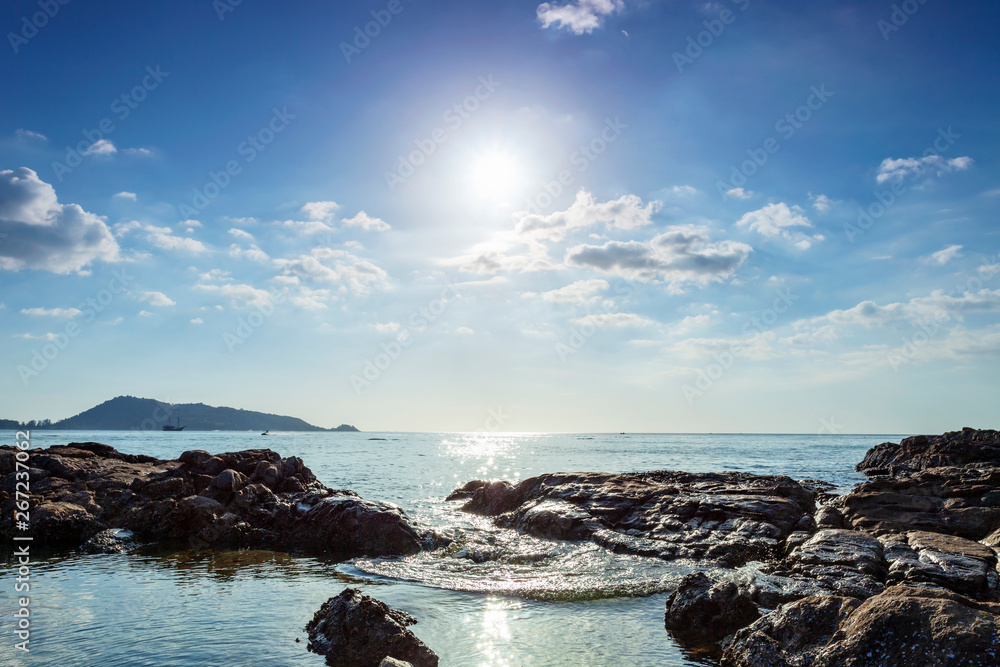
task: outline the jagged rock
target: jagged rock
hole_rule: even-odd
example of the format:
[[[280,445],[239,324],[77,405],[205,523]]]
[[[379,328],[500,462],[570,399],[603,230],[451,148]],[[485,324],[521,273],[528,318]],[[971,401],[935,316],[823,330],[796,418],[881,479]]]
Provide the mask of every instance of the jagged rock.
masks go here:
[[[81,550],[87,553],[96,554],[107,554],[126,553],[138,547],[139,543],[134,538],[133,532],[123,529],[107,529],[98,533],[81,546]]]
[[[380,662],[378,667],[414,667],[411,663],[403,661],[391,657],[387,657]]]
[[[884,443],[869,450],[861,463],[856,466],[857,471],[870,475],[883,474],[897,475],[935,467],[960,467],[972,463],[989,463],[1000,466],[1000,430],[978,430],[966,427],[959,431],[950,432],[936,436],[919,435],[903,439],[900,443]]]
[[[726,636],[754,622],[760,615],[758,609],[749,596],[739,591],[736,584],[731,581],[714,581],[701,571],[686,576],[681,580],[677,588],[666,600],[665,626],[674,637],[684,642],[697,643],[707,643],[718,642]]]
[[[507,482],[471,482],[449,496],[454,499],[469,498],[462,509],[471,512],[498,517],[497,523],[555,539],[590,539],[615,551],[666,558],[704,558],[735,567],[752,560],[767,560],[781,555],[783,543],[793,531],[814,529],[812,518],[817,491],[785,477],[758,476],[744,473],[695,474],[667,471],[629,474],[581,473],[544,475],[526,480],[515,486]]]
[[[776,575],[808,580],[817,584],[824,590],[837,595],[864,599],[883,591],[888,569],[882,544],[875,537],[861,533],[834,529],[825,529],[819,531],[793,550],[781,565],[771,572]]]
[[[736,633],[723,654],[723,667],[896,667],[900,665],[924,665],[938,667],[985,667],[1000,664],[1000,605],[975,602],[952,592],[905,586],[894,586],[862,603],[852,598],[830,596],[806,598],[782,607]]]
[[[958,537],[926,532],[913,531],[905,535],[891,535],[882,538],[889,565],[888,582],[894,584],[900,583],[921,586],[938,586],[980,601],[1000,601],[1000,578],[997,571],[997,554],[988,546]]]
[[[297,456],[285,459],[271,450],[259,449],[213,455],[203,451],[187,451],[173,461],[125,454],[100,443],[74,443],[28,452],[31,481],[31,528],[36,546],[78,547],[107,530],[128,529],[141,541],[175,540],[196,547],[255,547],[292,549],[309,553],[329,553],[342,556],[403,554],[419,550],[420,538],[399,507],[363,500],[352,492],[327,490]],[[10,537],[15,529],[13,518],[16,479],[13,448],[0,446],[0,472],[7,471],[0,480],[0,537]],[[106,541],[103,535],[86,548],[101,550]]]
[[[362,594],[359,589],[347,588],[341,593],[325,602],[305,628],[309,636],[308,650],[324,655],[328,665],[335,667],[378,667],[387,656],[406,662],[415,667],[438,667],[438,656],[407,628],[418,621],[404,612],[392,609],[380,601]]]

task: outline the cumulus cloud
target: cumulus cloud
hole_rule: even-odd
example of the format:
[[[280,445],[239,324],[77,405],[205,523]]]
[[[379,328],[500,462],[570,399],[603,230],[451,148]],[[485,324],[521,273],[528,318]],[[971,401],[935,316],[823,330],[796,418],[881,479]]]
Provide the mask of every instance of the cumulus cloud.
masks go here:
[[[1000,313],[1000,290],[983,289],[975,292],[969,291],[959,295],[948,294],[941,290],[932,292],[929,296],[913,298],[905,302],[896,302],[881,306],[870,300],[862,302],[852,308],[844,310],[834,310],[820,317],[795,322],[795,327],[800,330],[813,330],[829,325],[850,326],[873,328],[896,322],[917,324],[935,321],[962,320],[967,313]]]
[[[100,139],[92,144],[84,150],[82,152],[83,155],[89,155],[106,156],[113,155],[119,151],[109,139]]]
[[[116,193],[113,197],[117,199],[123,199],[132,201],[136,201],[137,197],[136,193],[125,191],[121,191],[123,192]]]
[[[358,214],[351,218],[346,218],[342,220],[342,224],[347,227],[359,227],[366,230],[382,232],[387,231],[391,228],[389,224],[378,218],[371,217],[362,210]]]
[[[346,251],[332,248],[321,247],[313,249],[308,255],[302,255],[293,259],[277,259],[272,262],[285,275],[320,283],[325,282],[339,284],[339,290],[365,296],[374,289],[382,289],[388,286],[388,276],[385,271],[368,260],[362,259]]]
[[[706,228],[690,225],[671,227],[647,243],[635,241],[625,242],[610,241],[601,246],[583,245],[572,248],[567,252],[566,261],[568,265],[589,268],[645,282],[666,282],[676,291],[686,284],[705,285],[714,282],[720,282],[732,276],[753,250],[749,245],[728,240],[712,243]]]
[[[194,239],[175,236],[171,228],[167,227],[160,227],[136,221],[114,225],[116,236],[123,237],[134,231],[142,232],[147,242],[158,249],[172,251],[180,251],[194,253],[204,253],[208,250],[201,242]]]
[[[519,235],[532,239],[544,239],[559,241],[565,238],[568,232],[601,224],[614,228],[630,230],[651,224],[653,215],[661,209],[661,202],[655,201],[643,205],[642,199],[635,195],[626,195],[616,200],[598,203],[588,191],[581,189],[577,194],[575,201],[567,210],[546,215],[523,212],[515,214],[518,219],[515,230]]]
[[[75,308],[70,308],[66,309],[60,308],[55,308],[49,309],[37,307],[36,308],[22,309],[20,313],[31,316],[42,316],[64,318],[73,318],[83,313]]]
[[[233,307],[262,306],[272,305],[275,298],[269,291],[256,288],[248,284],[223,283],[221,284],[212,282],[202,281],[194,285],[195,289],[230,299]]]
[[[260,247],[255,244],[251,244],[246,249],[236,244],[231,244],[230,248],[228,252],[229,256],[236,258],[243,258],[258,262],[267,262],[271,258]]]
[[[745,200],[750,198],[754,195],[753,191],[748,191],[741,187],[737,187],[731,189],[726,192],[726,197],[732,199]]]
[[[786,203],[769,204],[761,209],[746,214],[737,222],[737,226],[746,227],[768,238],[783,238],[792,242],[799,248],[804,250],[810,248],[813,242],[824,241],[825,237],[818,235],[810,236],[796,230],[797,227],[812,228],[812,223],[805,217],[804,212],[799,206],[789,207]]]
[[[196,325],[200,325],[204,324],[204,320],[201,318],[194,318],[190,320],[190,323]]]
[[[932,253],[929,258],[924,259],[930,263],[943,266],[953,260],[962,256],[961,250],[963,249],[963,245],[953,245],[936,252]]]
[[[334,228],[324,221],[320,220],[309,220],[305,221],[291,220],[287,220],[277,224],[293,230],[299,233],[308,235],[327,232],[333,232]]]
[[[60,274],[79,272],[94,261],[118,261],[119,248],[103,218],[85,211],[76,204],[59,205],[53,186],[40,179],[34,170],[24,168],[0,171],[0,269],[17,271],[23,269],[38,269]]]
[[[537,7],[537,17],[542,23],[543,28],[547,28],[553,25],[558,28],[567,28],[576,35],[588,34],[601,26],[605,17],[615,12],[620,12],[625,6],[623,0],[572,0],[564,5],[557,5],[550,3],[543,3]]]
[[[138,299],[149,304],[154,307],[167,307],[176,305],[176,302],[171,299],[161,292],[154,291],[150,292],[143,292]]]
[[[878,168],[876,179],[879,184],[888,181],[901,181],[908,177],[920,178],[926,175],[933,175],[940,176],[950,173],[968,170],[973,164],[973,159],[967,156],[947,159],[940,155],[932,155],[920,158],[915,157],[898,159],[886,158]]]
[[[251,234],[241,229],[236,228],[232,228],[228,231],[229,235],[230,235],[238,239],[252,242],[255,241],[255,237]]]
[[[550,303],[569,304],[584,304],[598,293],[605,291],[609,288],[608,282],[600,279],[591,279],[578,281],[564,287],[538,294],[530,292],[521,295],[526,298],[539,298]]]
[[[301,212],[310,220],[325,221],[331,220],[340,207],[336,202],[330,201],[319,201],[315,202],[308,202],[301,208]]]

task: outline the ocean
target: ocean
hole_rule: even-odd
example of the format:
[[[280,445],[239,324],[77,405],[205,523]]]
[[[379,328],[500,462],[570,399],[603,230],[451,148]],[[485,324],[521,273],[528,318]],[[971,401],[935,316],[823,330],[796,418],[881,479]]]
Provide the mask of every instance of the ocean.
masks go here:
[[[412,630],[441,657],[441,667],[493,667],[583,665],[679,666],[711,663],[708,658],[686,652],[670,639],[663,626],[664,600],[678,578],[701,567],[697,562],[668,562],[613,554],[595,545],[546,541],[494,528],[488,520],[458,512],[459,502],[444,502],[449,492],[473,479],[519,480],[549,472],[677,470],[700,472],[732,470],[830,482],[844,492],[863,478],[853,468],[871,446],[903,437],[898,435],[811,435],[407,433],[276,433],[266,439],[255,432],[83,432],[35,431],[32,447],[90,441],[105,443],[125,452],[173,459],[185,450],[202,449],[213,453],[267,447],[285,456],[300,456],[325,486],[352,489],[363,497],[401,505],[416,525],[445,531],[457,540],[446,553],[421,554],[403,559],[358,559],[343,563],[266,551],[144,551],[142,555],[88,555],[73,553],[33,562],[31,654],[15,650],[12,631],[0,646],[0,665],[31,667],[269,667],[325,665],[323,657],[307,652],[304,627],[325,600],[351,585],[419,619]],[[15,608],[14,567],[8,562],[0,595],[5,609]],[[13,444],[13,432],[0,432],[4,443]],[[479,558],[483,552],[502,557]]]

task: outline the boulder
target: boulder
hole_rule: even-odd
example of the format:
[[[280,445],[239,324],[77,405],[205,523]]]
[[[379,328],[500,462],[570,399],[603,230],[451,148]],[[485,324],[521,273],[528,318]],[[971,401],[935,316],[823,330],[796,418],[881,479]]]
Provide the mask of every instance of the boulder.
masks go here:
[[[889,566],[888,582],[894,584],[906,584],[929,587],[941,587],[979,601],[1000,601],[1000,578],[997,571],[998,560],[995,551],[988,546],[962,538],[946,535],[916,531],[912,531],[904,535],[890,535],[882,538]]]
[[[853,598],[830,596],[806,598],[781,607],[738,632],[725,648],[722,664],[727,667],[895,667],[901,665],[925,665],[937,667],[968,667],[1000,664],[1000,605],[976,602],[952,592],[908,586],[894,586],[862,603]]]
[[[961,430],[934,436],[921,435],[905,438],[899,443],[884,443],[871,449],[856,467],[858,471],[870,475],[896,475],[937,467],[960,467],[972,463],[987,463],[1000,466],[1000,430],[979,430],[966,427]]]
[[[720,641],[726,636],[754,622],[760,615],[758,609],[749,596],[739,591],[736,584],[731,581],[714,581],[701,571],[686,576],[681,580],[677,588],[666,600],[665,626],[674,637],[683,642],[706,644]]]
[[[438,667],[438,656],[417,638],[407,627],[416,624],[415,618],[404,612],[392,609],[383,603],[362,593],[359,589],[347,588],[340,594],[327,600],[306,627],[309,638],[308,650],[326,656],[327,664],[336,667],[379,667],[383,660],[390,657],[408,663],[414,667]]]

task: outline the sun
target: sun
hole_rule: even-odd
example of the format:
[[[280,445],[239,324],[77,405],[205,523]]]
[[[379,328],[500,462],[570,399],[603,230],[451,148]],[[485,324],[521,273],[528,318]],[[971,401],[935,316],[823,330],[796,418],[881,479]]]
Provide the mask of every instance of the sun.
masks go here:
[[[500,152],[491,152],[483,155],[474,162],[470,172],[471,184],[477,195],[493,203],[497,203],[505,200],[512,196],[519,187],[522,177],[522,171],[518,163],[511,155]]]

